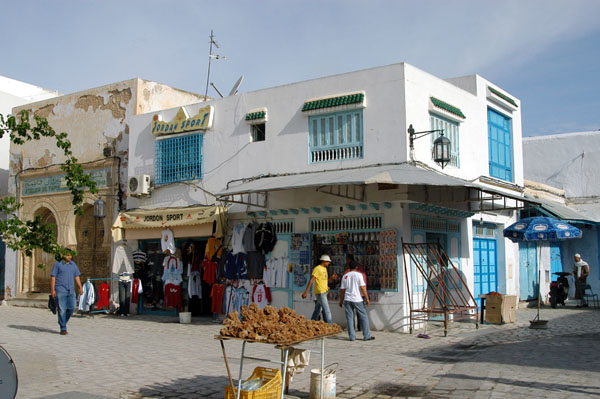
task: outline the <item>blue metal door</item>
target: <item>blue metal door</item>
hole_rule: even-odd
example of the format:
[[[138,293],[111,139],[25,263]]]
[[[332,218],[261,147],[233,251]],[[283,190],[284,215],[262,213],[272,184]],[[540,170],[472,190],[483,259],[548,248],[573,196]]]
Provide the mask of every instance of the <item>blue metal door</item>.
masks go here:
[[[551,267],[551,273],[562,272],[563,270],[561,258],[561,248],[560,243],[551,243],[550,249]],[[558,276],[552,275],[551,278],[552,280],[556,280]]]
[[[473,237],[473,244],[474,270],[474,296],[479,307],[481,307],[481,300],[479,296],[493,291],[497,291],[498,287],[497,251],[496,239],[478,238]]]
[[[538,295],[537,257],[537,247],[536,243],[528,242],[519,243],[520,263],[520,296],[522,300],[527,300],[536,299]]]

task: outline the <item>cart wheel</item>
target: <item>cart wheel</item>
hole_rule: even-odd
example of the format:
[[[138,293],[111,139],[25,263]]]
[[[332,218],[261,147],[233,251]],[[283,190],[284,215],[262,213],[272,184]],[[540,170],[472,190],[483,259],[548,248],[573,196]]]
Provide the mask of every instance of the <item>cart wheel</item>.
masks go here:
[[[448,331],[446,330],[444,330],[444,336],[446,337],[448,333]]]

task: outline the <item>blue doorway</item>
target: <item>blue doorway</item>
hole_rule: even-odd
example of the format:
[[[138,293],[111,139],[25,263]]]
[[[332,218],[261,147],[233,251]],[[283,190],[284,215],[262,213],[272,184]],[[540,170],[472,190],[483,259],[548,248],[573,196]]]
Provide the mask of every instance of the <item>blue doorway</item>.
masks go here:
[[[559,272],[563,271],[561,256],[561,244],[552,242],[550,246],[551,269],[551,273]],[[551,279],[556,280],[556,276],[552,275]]]
[[[495,239],[473,237],[474,279],[474,296],[479,307],[481,307],[481,300],[479,296],[498,290],[497,246]]]
[[[537,244],[534,242],[523,242],[519,244],[520,272],[520,294],[521,300],[530,300],[538,298],[538,288],[537,263]]]

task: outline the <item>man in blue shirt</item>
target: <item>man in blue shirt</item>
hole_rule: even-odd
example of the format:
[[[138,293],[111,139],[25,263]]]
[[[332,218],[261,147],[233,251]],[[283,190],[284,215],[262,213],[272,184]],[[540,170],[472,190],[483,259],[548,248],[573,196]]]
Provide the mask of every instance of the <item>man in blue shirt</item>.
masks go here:
[[[74,282],[77,284],[79,295],[83,294],[82,285],[80,279],[80,272],[76,264],[72,261],[72,253],[68,252],[65,256],[65,261],[55,262],[51,274],[51,293],[57,303],[58,323],[60,327],[60,335],[67,335],[67,323],[74,311],[76,306],[76,299]]]

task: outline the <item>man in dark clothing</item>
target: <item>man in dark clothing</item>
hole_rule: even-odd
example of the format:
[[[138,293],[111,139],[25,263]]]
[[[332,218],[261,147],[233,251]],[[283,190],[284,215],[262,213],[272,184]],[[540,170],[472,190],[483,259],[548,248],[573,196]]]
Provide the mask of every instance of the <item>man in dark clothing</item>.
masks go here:
[[[55,298],[57,305],[58,323],[60,327],[60,335],[67,335],[67,324],[76,307],[76,297],[74,283],[76,283],[79,295],[83,294],[82,285],[80,279],[80,272],[76,264],[72,260],[72,253],[70,252],[65,255],[65,261],[55,262],[51,274],[51,295]]]

